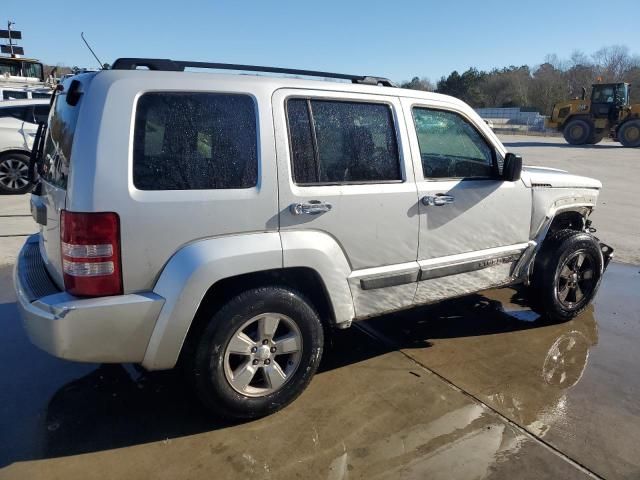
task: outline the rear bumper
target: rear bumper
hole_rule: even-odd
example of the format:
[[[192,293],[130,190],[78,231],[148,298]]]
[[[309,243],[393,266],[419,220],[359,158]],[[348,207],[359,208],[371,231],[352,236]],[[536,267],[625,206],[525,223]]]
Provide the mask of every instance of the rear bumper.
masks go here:
[[[141,362],[143,358],[159,313],[165,300],[153,292],[94,298],[79,298],[60,291],[50,279],[39,251],[38,234],[28,238],[19,255],[14,272],[14,282],[20,313],[26,330],[32,342],[40,348],[57,357],[72,360],[90,362]]]

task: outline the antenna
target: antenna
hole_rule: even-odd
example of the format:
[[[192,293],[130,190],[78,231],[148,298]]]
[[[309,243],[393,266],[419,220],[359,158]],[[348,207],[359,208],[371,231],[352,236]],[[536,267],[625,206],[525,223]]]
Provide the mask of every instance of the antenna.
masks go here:
[[[104,69],[104,66],[96,54],[87,41],[84,36],[84,32],[81,32],[81,37],[85,44],[92,54],[97,61],[101,69]]]

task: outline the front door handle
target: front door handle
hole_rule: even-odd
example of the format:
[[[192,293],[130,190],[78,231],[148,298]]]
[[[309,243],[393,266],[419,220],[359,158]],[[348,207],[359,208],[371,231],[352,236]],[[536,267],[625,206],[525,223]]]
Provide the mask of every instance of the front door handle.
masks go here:
[[[315,215],[327,212],[332,209],[332,205],[329,203],[323,202],[316,200],[311,200],[306,203],[295,203],[290,205],[290,210],[293,215],[299,215],[304,214],[311,215]]]
[[[442,206],[448,204],[454,203],[455,197],[449,195],[443,194],[437,194],[434,196],[425,196],[421,198],[423,205],[428,206]]]

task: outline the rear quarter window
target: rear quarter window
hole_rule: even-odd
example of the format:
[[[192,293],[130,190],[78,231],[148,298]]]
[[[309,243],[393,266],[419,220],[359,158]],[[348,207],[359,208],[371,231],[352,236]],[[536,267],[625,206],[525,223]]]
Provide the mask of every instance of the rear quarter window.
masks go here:
[[[258,170],[256,106],[253,98],[245,94],[150,92],[141,96],[136,108],[133,153],[133,184],[139,190],[237,189],[256,187]]]
[[[66,100],[66,93],[57,94],[47,130],[43,156],[42,176],[45,181],[59,188],[66,188],[70,167],[73,141],[80,107],[80,103],[69,105]]]

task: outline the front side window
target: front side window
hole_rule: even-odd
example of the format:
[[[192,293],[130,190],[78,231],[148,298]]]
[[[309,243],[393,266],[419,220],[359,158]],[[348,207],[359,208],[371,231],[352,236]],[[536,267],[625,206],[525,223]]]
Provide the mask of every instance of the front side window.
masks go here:
[[[416,107],[413,111],[414,122],[419,145],[424,178],[488,178],[494,175],[493,151],[474,127],[460,115],[447,111]]]
[[[133,179],[135,187],[140,190],[172,190],[248,188],[256,186],[258,169],[257,148],[257,128],[255,104],[251,96],[238,94],[153,92],[142,95],[137,104],[133,152]]]
[[[294,181],[300,185],[360,183],[395,181],[402,180],[396,135],[391,108],[385,104],[298,98],[287,100],[287,113],[290,138]]]

